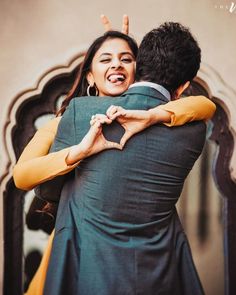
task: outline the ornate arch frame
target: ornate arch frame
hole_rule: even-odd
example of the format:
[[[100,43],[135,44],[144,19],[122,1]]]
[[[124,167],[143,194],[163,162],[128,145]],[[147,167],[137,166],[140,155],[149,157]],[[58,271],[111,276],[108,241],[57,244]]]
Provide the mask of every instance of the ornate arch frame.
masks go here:
[[[226,84],[217,72],[211,67],[209,65],[203,64],[195,81],[198,83],[207,91],[208,95],[217,105],[217,110],[212,120],[214,125],[210,139],[216,142],[218,149],[213,165],[213,176],[216,184],[223,197],[223,211],[224,235],[224,252],[225,274],[225,295],[231,295],[236,294],[236,283],[235,279],[236,273],[236,257],[235,253],[236,243],[236,172],[236,149],[235,145],[236,133],[236,117],[235,113],[236,107],[236,92]]]
[[[44,102],[40,100],[45,89],[52,87],[55,93],[55,86],[60,86],[59,80],[67,80],[68,85],[69,80],[74,80],[74,76],[79,66],[83,60],[85,53],[84,51],[77,55],[66,65],[60,65],[49,70],[39,78],[35,86],[20,93],[14,98],[8,110],[8,114],[3,127],[3,148],[2,153],[3,157],[2,170],[0,181],[1,213],[3,218],[0,222],[0,238],[3,242],[0,247],[0,258],[2,262],[0,266],[0,286],[3,286],[3,290],[0,290],[5,295],[9,294],[14,295],[23,293],[22,285],[23,279],[20,273],[23,265],[22,256],[22,246],[23,238],[22,234],[23,222],[23,198],[26,192],[16,189],[13,182],[12,175],[13,168],[16,161],[23,149],[23,146],[19,147],[15,147],[14,134],[17,129],[21,129],[21,125],[27,129],[27,136],[24,145],[27,143],[36,131],[32,119],[36,118],[36,113],[28,122],[25,122],[23,118],[18,118],[21,111],[27,105],[32,112],[32,105],[37,104],[44,104],[42,112],[36,110],[37,116],[48,113],[53,113],[55,110],[55,97],[48,101],[44,99]],[[4,214],[5,210],[5,202],[9,197],[13,207],[9,209],[13,211],[11,226],[7,225],[7,214]],[[6,225],[8,226],[7,232],[7,236],[14,236],[10,240],[6,239]],[[12,244],[17,244],[17,254],[13,249]],[[6,245],[11,256],[5,255]],[[15,202],[14,195],[17,191],[18,202]],[[60,92],[64,89],[62,88],[56,92]],[[17,120],[24,122],[18,122]],[[6,279],[7,272],[7,281]]]
[[[213,68],[206,64],[202,64],[196,80],[207,92],[210,98],[218,105],[218,109],[213,119],[214,126],[211,138],[218,144],[218,152],[215,159],[213,175],[217,186],[224,196],[224,225],[225,269],[226,287],[225,294],[236,294],[236,283],[235,279],[236,271],[236,257],[234,249],[236,248],[236,222],[233,217],[236,216],[236,201],[234,195],[236,195],[236,148],[233,146],[236,138],[236,93],[225,83],[217,72]],[[84,51],[82,53],[76,56],[66,66],[58,66],[48,71],[40,77],[36,86],[18,94],[13,100],[9,107],[8,114],[3,127],[3,160],[2,175],[0,179],[0,195],[2,204],[9,184],[12,183],[12,170],[16,160],[16,153],[14,149],[13,134],[17,124],[17,113],[24,103],[34,97],[39,97],[47,85],[57,77],[68,75],[74,71],[79,66],[83,59]],[[21,294],[20,282],[13,292],[7,293],[12,295]],[[4,262],[4,242],[0,247],[0,260]],[[4,241],[4,230],[3,221],[0,224],[0,238]],[[4,269],[1,265],[0,272],[0,283],[4,281]],[[22,242],[22,233],[20,232],[18,237]],[[2,205],[2,215],[4,215],[4,209]],[[24,192],[19,191],[23,198]],[[22,260],[17,262],[22,265]],[[23,280],[20,276],[19,280]]]

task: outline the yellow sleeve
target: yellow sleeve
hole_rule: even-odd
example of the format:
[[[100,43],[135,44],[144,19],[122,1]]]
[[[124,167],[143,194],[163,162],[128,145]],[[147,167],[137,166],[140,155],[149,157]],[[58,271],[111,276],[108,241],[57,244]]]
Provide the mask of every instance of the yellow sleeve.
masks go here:
[[[60,175],[66,174],[75,168],[79,164],[67,165],[65,160],[68,154],[70,148],[66,148],[60,151],[48,154],[50,148],[52,144],[56,134],[58,125],[60,121],[60,118],[55,118],[43,127],[38,130],[35,134],[22,153],[18,161],[13,170],[13,177],[16,187],[25,190],[29,190],[41,183]]]
[[[203,96],[191,96],[183,98],[173,101],[169,102],[166,104],[159,106],[162,109],[167,111],[171,113],[171,122],[169,123],[163,123],[169,127],[174,126],[179,126],[184,124],[188,122],[200,120],[205,120],[209,119],[213,116],[216,109],[216,105],[209,99]]]

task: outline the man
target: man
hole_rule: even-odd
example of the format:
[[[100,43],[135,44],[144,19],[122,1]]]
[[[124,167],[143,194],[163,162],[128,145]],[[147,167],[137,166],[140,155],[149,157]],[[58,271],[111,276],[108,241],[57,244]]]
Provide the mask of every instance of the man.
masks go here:
[[[137,60],[136,81],[128,91],[118,98],[104,98],[90,97],[89,104],[87,98],[74,99],[69,108],[62,119],[54,145],[55,151],[73,145],[82,139],[86,132],[90,118],[95,113],[107,113],[108,117],[118,120],[126,130],[125,135],[122,127],[116,122],[103,128],[104,136],[111,141],[118,141],[122,138],[123,144],[134,134],[153,124],[153,126],[137,134],[129,140],[122,151],[114,150],[105,151],[82,161],[76,170],[74,179],[65,184],[62,194],[59,209],[54,242],[44,294],[57,294],[108,295],[142,294],[147,295],[168,294],[175,295],[204,294],[195,269],[187,240],[177,215],[175,205],[181,193],[184,181],[202,150],[204,144],[206,128],[204,122],[195,122],[171,129],[161,125],[155,125],[155,106],[166,103],[170,99],[178,98],[195,76],[199,68],[201,55],[199,46],[188,30],[177,23],[165,23],[145,36],[140,46]],[[153,108],[150,112],[138,112],[145,117],[142,123],[138,125],[134,118],[134,111],[125,111],[125,109],[136,110],[145,110]],[[119,106],[110,107],[111,103]]]

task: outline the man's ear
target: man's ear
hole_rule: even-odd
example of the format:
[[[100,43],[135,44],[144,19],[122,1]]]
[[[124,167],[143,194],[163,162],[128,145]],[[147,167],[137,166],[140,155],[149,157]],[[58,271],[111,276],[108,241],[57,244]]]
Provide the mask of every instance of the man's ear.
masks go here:
[[[185,90],[189,87],[190,83],[190,81],[187,81],[187,82],[179,86],[177,90],[175,92],[175,99],[178,99]]]
[[[93,87],[95,83],[93,75],[91,72],[88,72],[86,76],[87,81],[89,82],[87,83]]]

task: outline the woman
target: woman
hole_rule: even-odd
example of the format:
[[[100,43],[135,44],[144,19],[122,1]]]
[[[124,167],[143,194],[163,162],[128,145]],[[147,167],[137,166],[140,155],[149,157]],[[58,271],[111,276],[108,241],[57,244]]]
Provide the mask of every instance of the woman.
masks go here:
[[[75,172],[74,182],[67,182],[63,188],[49,268],[45,288],[45,294],[64,294],[66,291],[71,294],[135,294],[139,292],[143,294],[203,294],[192,264],[190,252],[175,210],[175,204],[181,191],[184,180],[201,150],[205,139],[204,123],[195,123],[172,131],[162,127],[154,127],[132,139],[126,147],[125,152],[109,151],[85,160]],[[165,66],[169,62],[172,69],[177,65],[175,57],[171,60],[168,53],[164,63],[154,56],[159,57],[155,45],[152,47],[153,38],[149,46],[153,48],[149,66],[152,75],[150,79],[147,66],[139,81],[148,81],[138,83],[124,95],[113,100],[118,104],[137,108],[147,109],[151,100],[153,107],[164,98],[151,88],[157,85],[159,77],[157,70],[159,64],[165,74],[164,81],[170,73],[170,90],[179,94],[189,82],[180,78],[181,83],[178,88],[174,82],[175,72],[169,73]],[[83,135],[87,125],[86,121],[97,110],[102,113],[110,106],[111,98],[97,98],[93,96],[90,100],[91,106],[86,110],[88,99],[85,97],[79,100],[74,100],[63,117],[56,140],[57,149],[75,144]],[[166,52],[172,51],[180,60],[177,72],[181,77],[181,71],[190,81],[194,75],[195,67],[190,71],[188,66],[185,66],[183,59],[193,59],[200,54],[195,41],[195,48],[188,45],[183,37],[179,44],[175,42],[177,51],[170,45]],[[110,54],[105,42],[94,57],[91,73],[95,77],[95,70],[100,66],[98,57]],[[100,73],[106,79],[112,78],[119,83],[119,77],[125,76],[121,70],[117,73],[110,73],[110,67]],[[106,134],[116,136],[121,129],[118,124]],[[179,56],[186,45],[192,54]],[[176,34],[171,30],[169,38],[173,39]],[[190,34],[177,24],[178,30]],[[141,51],[145,57],[149,56],[146,51]],[[199,59],[195,62],[197,69]],[[174,142],[177,150],[172,146]],[[118,68],[119,63],[113,67]],[[176,25],[172,23],[171,28]]]
[[[66,173],[74,168],[78,163],[83,158],[101,150],[101,147],[86,153],[83,146],[81,150],[82,143],[77,146],[58,152],[44,156],[47,153],[53,139],[56,131],[59,118],[55,119],[57,120],[50,122],[50,127],[39,131],[36,137],[31,142],[30,146],[28,146],[20,160],[18,167],[16,165],[14,177],[17,179],[17,173],[21,173],[21,169],[20,165],[25,166],[22,168],[28,170],[28,167],[35,165],[37,166],[37,175],[28,177],[24,178],[27,182],[27,188],[30,188],[35,185],[58,175]],[[127,74],[124,83],[118,79],[117,75],[115,75],[108,81],[103,82],[97,81],[96,77],[91,77],[91,71],[90,73],[91,64],[95,55],[105,42],[110,42],[111,38],[116,39],[122,37],[119,34],[110,32],[97,42],[95,41],[86,55],[85,61],[81,68],[80,72],[81,76],[77,80],[70,94],[64,104],[60,112],[63,113],[68,102],[75,95],[85,95],[88,87],[90,91],[93,85],[102,85],[98,89],[100,94],[118,95],[125,91],[134,78],[134,59],[128,60],[128,67],[126,55],[120,55],[121,61],[124,57],[124,65],[121,66],[125,68]],[[42,145],[42,150],[35,151],[31,148],[34,147],[36,143],[43,133],[47,135],[47,140]],[[177,102],[172,102],[166,108],[172,113],[167,113],[169,117],[168,122],[171,116],[173,121],[176,105]],[[30,151],[33,156],[30,161],[28,161],[29,157],[26,150]],[[94,78],[94,81],[90,80],[90,86],[87,81],[86,77],[89,79]],[[48,160],[55,162],[55,166],[50,163],[48,166]],[[115,62],[117,62],[118,52],[114,56]],[[111,146],[105,142],[105,148],[111,148]],[[103,59],[102,62],[109,63],[108,59]],[[99,49],[97,45],[100,41],[101,44]],[[187,100],[183,100],[183,106]],[[210,102],[206,99],[206,105]],[[102,147],[104,148],[104,137]],[[130,72],[126,69],[130,67]],[[133,66],[131,70],[130,64]],[[194,104],[193,99],[190,100]],[[78,90],[82,92],[75,92]],[[129,53],[129,59],[131,55]],[[183,123],[185,119],[181,122]]]

